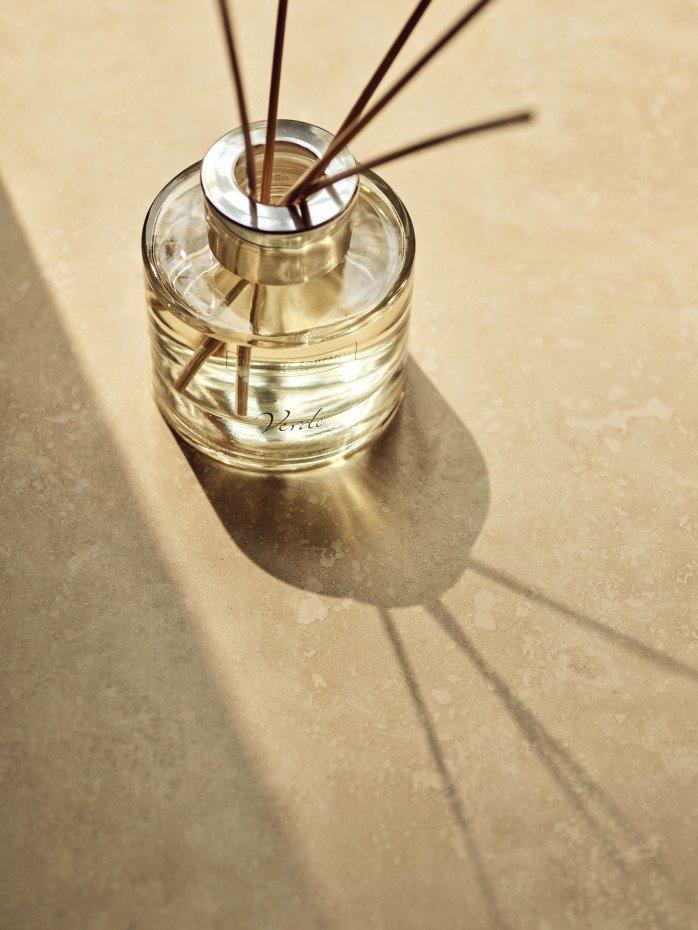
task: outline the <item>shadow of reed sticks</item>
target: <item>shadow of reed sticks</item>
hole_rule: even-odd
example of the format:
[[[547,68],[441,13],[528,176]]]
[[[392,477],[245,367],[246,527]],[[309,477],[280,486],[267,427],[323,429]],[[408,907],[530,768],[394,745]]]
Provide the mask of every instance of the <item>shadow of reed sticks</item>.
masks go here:
[[[387,608],[380,608],[380,614],[383,625],[403,675],[421,725],[424,731],[431,754],[442,782],[446,796],[454,818],[463,838],[468,855],[472,864],[476,879],[488,911],[490,926],[498,930],[508,930],[509,925],[505,922],[496,899],[495,891],[474,838],[472,827],[465,813],[464,806],[458,789],[450,772],[434,725],[425,702],[415,674],[393,621]]]
[[[517,580],[503,572],[473,558],[468,558],[468,567],[478,574],[512,591],[554,611],[586,629],[599,634],[618,647],[656,665],[666,671],[698,682],[698,670],[684,662],[656,649],[589,616],[559,602],[532,586]]]
[[[475,647],[472,641],[463,631],[453,615],[439,599],[423,605],[456,645],[468,658],[482,677],[491,687],[521,731],[528,744],[550,774],[572,806],[586,823],[617,870],[625,877],[634,896],[643,902],[656,927],[666,927],[654,899],[655,893],[651,879],[662,873],[655,863],[647,862],[649,868],[641,875],[629,866],[640,859],[638,848],[643,842],[643,838],[623,813],[557,739],[550,734],[532,711],[521,702]],[[631,840],[632,847],[623,849],[609,827]],[[602,813],[607,815],[608,823],[604,823]]]

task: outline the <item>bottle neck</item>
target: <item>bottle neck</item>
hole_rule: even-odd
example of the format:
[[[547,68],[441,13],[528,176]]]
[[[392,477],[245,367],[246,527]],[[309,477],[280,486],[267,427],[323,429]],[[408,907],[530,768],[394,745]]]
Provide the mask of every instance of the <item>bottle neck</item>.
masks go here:
[[[358,178],[354,176],[313,194],[300,206],[280,206],[278,202],[296,179],[324,152],[333,138],[324,130],[303,122],[280,120],[277,125],[270,204],[254,203],[246,192],[244,139],[240,128],[228,133],[216,142],[204,157],[201,169],[201,183],[204,195],[210,248],[220,263],[240,277],[254,283],[277,285],[302,283],[327,273],[343,260],[350,243],[352,213],[358,190]],[[266,124],[262,120],[250,126],[258,179],[262,173]],[[326,174],[333,174],[354,166],[356,162],[345,148],[329,164]]]

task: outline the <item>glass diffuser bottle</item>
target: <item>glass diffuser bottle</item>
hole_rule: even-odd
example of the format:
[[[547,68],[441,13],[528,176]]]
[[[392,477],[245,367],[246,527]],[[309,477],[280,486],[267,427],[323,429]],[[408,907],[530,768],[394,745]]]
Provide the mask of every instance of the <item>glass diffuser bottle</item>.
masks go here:
[[[270,204],[257,203],[247,196],[243,133],[238,128],[216,142],[202,160],[175,177],[154,200],[144,223],[142,250],[145,267],[154,398],[166,420],[183,439],[205,453],[230,465],[261,471],[284,471],[308,468],[336,460],[366,445],[386,427],[402,399],[415,243],[411,221],[402,203],[385,182],[371,172],[349,177],[310,195],[301,206],[277,205],[290,186],[326,149],[333,137],[321,128],[297,121],[278,120]],[[255,163],[261,170],[266,122],[250,124]],[[326,175],[333,175],[356,165],[346,148],[329,163]]]

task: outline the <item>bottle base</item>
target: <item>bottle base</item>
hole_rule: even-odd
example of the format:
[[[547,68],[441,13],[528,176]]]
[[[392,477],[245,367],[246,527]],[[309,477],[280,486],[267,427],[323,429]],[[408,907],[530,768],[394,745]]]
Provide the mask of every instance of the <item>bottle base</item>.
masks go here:
[[[181,405],[181,396],[154,378],[152,385],[153,397],[162,416],[177,435],[196,450],[225,465],[248,472],[271,473],[295,472],[308,470],[339,462],[369,445],[383,433],[398,411],[404,395],[404,371],[393,379],[373,416],[366,417],[350,429],[324,433],[311,442],[295,443],[279,443],[274,445],[254,446],[244,441],[235,442],[233,421],[226,420],[227,436],[225,443],[215,441],[209,434],[205,438],[190,429],[190,417],[182,416],[177,407]]]

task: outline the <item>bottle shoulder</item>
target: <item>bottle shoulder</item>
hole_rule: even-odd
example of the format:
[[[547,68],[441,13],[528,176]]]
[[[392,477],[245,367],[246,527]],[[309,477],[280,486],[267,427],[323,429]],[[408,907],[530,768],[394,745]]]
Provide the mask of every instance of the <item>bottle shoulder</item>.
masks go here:
[[[409,288],[414,257],[414,234],[410,218],[398,197],[379,177],[370,172],[362,177],[353,217],[350,244],[344,260],[328,274],[299,285],[260,286],[259,338],[301,344],[338,332],[349,331],[381,313]],[[253,287],[235,288],[241,280],[218,262],[209,247],[204,201],[197,162],[172,180],[154,200],[144,223],[142,249],[148,286],[159,303],[192,327],[225,340],[246,340],[251,334],[250,309]]]

